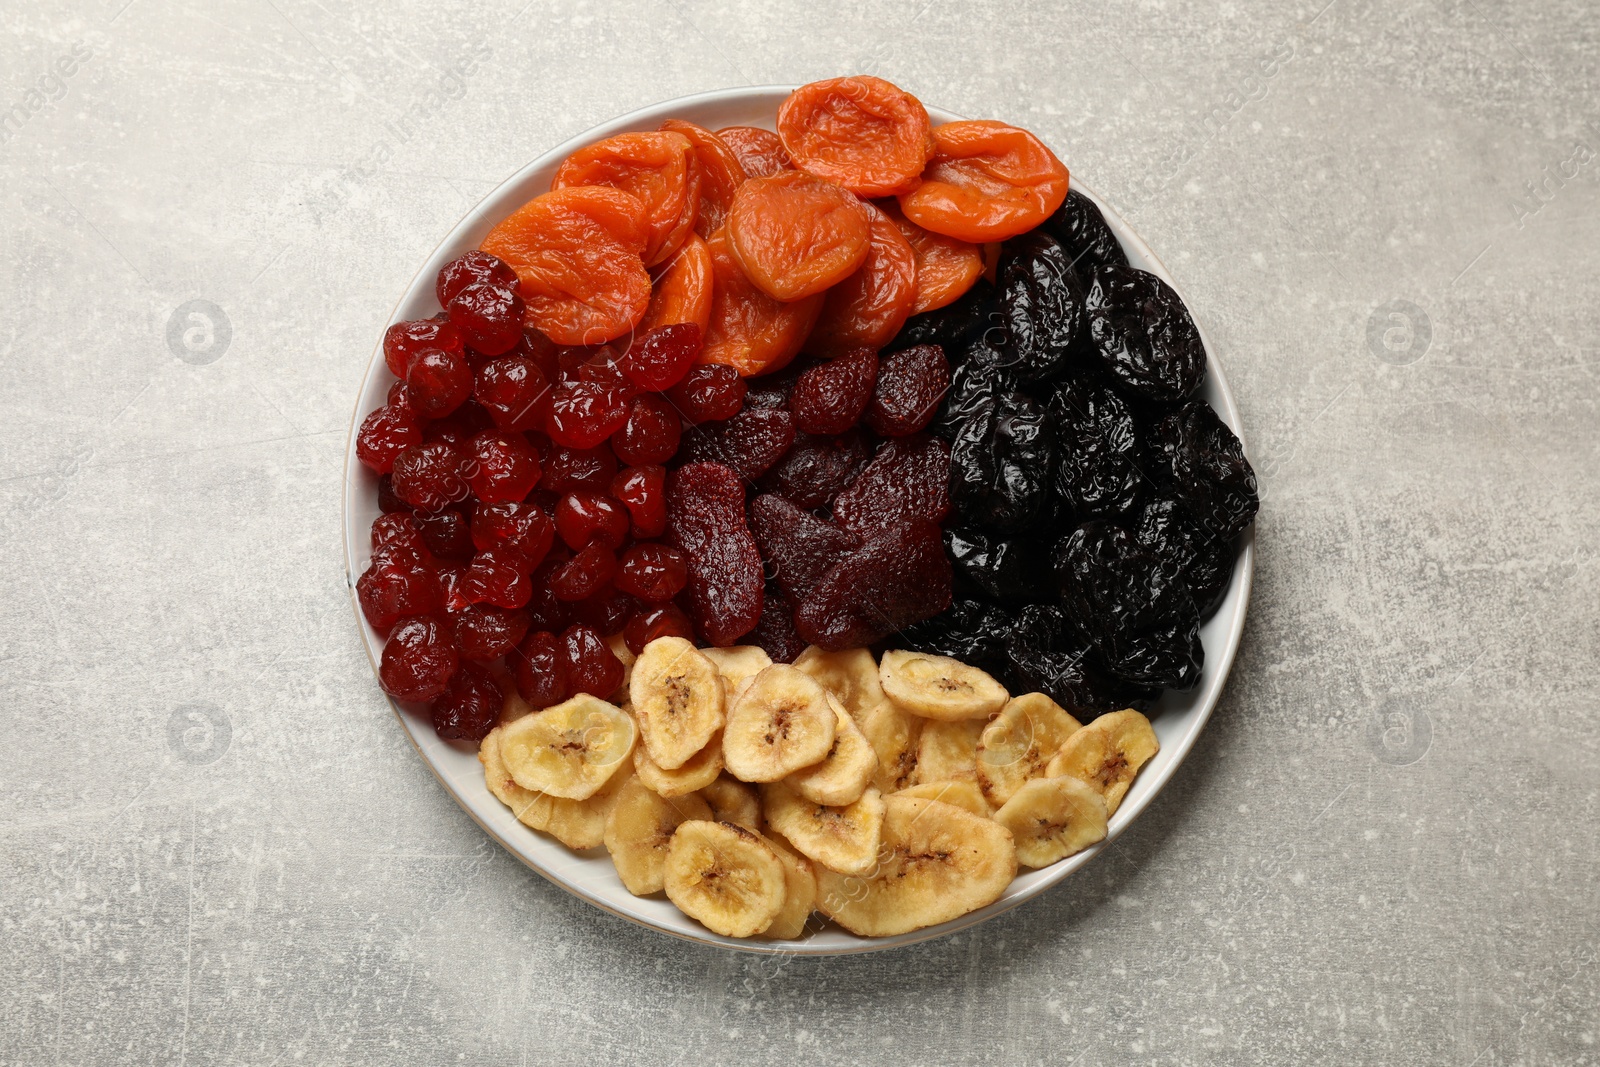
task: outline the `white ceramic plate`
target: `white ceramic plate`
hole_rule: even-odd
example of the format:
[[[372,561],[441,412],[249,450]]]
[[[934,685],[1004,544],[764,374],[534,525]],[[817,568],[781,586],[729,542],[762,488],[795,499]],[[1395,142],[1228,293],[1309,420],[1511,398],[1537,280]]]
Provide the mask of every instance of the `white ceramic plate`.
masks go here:
[[[662,898],[637,898],[624,889],[604,848],[577,854],[551,838],[522,826],[501,803],[488,793],[475,751],[446,744],[436,736],[425,710],[392,703],[396,717],[425,761],[460,805],[492,836],[526,864],[560,886],[608,912],[676,937],[752,952],[821,955],[856,953],[912,944],[976,925],[1047,891],[1111,846],[1158,794],[1190,750],[1218,700],[1239,643],[1251,586],[1254,530],[1243,539],[1232,584],[1219,610],[1201,629],[1206,665],[1200,686],[1187,693],[1166,692],[1152,720],[1162,748],[1143,769],[1111,821],[1106,841],[1046,869],[1021,873],[996,903],[947,923],[894,937],[862,939],[831,924],[800,941],[739,940],[714,935]],[[654,130],[666,118],[688,119],[712,130],[735,124],[773,128],[777,107],[794,87],[768,86],[715,91],[671,100],[627,114],[553,147],[505,181],[459,223],[420,269],[394,311],[391,322],[427,317],[440,310],[433,293],[436,274],[444,264],[479,244],[491,227],[533,196],[546,191],[559,162],[580,146],[617,133]],[[381,337],[363,381],[347,446],[343,507],[345,557],[352,602],[375,676],[384,640],[364,621],[354,594],[355,580],[368,565],[370,525],[378,515],[375,476],[357,461],[353,433],[367,413],[380,406],[393,379],[382,360]],[[1072,185],[1096,202],[1133,264],[1173,283],[1167,271],[1130,227],[1073,174]],[[1208,343],[1209,371],[1202,394],[1236,433],[1240,431],[1239,413]],[[935,125],[961,117],[929,106]]]

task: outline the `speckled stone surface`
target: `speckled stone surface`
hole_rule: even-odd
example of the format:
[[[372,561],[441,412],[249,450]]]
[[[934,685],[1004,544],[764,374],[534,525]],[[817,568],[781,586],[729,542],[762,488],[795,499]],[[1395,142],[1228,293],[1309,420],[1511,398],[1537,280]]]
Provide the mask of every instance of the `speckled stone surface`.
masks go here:
[[[0,11],[0,344],[3,565],[0,569],[0,1064],[1084,1063],[1584,1064],[1600,1060],[1600,785],[1597,340],[1600,318],[1600,25],[1588,2],[1159,0],[1139,5],[660,3],[349,3],[344,0],[13,0]],[[450,800],[406,742],[377,689],[351,617],[340,550],[340,467],[354,396],[379,332],[415,267],[477,198],[542,149],[617,113],[667,97],[735,84],[796,82],[853,71],[876,72],[951,110],[1030,125],[1120,210],[1169,265],[1219,346],[1264,486],[1252,614],[1226,696],[1187,765],[1128,835],[1062,888],[971,932],[908,950],[835,960],[774,960],[700,949],[628,925],[560,892],[496,847]]]

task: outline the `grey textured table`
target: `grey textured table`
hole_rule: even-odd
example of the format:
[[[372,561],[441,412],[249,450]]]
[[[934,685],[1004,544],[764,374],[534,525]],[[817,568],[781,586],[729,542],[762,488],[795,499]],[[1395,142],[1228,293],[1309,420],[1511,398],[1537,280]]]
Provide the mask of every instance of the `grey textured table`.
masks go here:
[[[0,574],[4,757],[0,777],[0,1064],[825,1063],[1596,1063],[1600,741],[1596,337],[1600,324],[1600,19],[1585,0],[1516,5],[1481,0],[1156,3],[1121,12],[1100,5],[535,3],[355,4],[328,0],[8,0],[0,17],[0,175],[4,566]],[[415,267],[468,206],[538,151],[611,115],[663,98],[732,84],[796,82],[858,70],[883,74],[932,103],[1029,125],[1125,214],[1178,276],[1220,348],[1264,487],[1254,605],[1227,694],[1189,762],[1129,835],[1061,889],[974,931],[907,951],[787,963],[695,948],[626,924],[556,890],[492,844],[446,795],[406,743],[375,685],[350,616],[339,549],[340,462],[355,392],[379,330]]]

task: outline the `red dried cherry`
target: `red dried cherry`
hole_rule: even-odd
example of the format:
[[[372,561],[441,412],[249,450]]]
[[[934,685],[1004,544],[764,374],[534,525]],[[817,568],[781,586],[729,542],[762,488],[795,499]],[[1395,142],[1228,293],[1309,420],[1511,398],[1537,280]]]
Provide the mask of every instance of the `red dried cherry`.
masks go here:
[[[640,387],[627,377],[620,365],[618,353],[614,345],[609,344],[600,347],[595,353],[578,366],[576,372],[576,381],[598,385],[625,399],[630,399],[641,392]]]
[[[803,372],[796,384],[791,400],[791,408],[799,428],[808,433],[822,435],[841,434],[855,426],[872,399],[878,371],[878,359],[870,349],[858,349]]]
[[[461,474],[462,457],[455,448],[443,441],[409,446],[396,458],[392,472],[394,492],[399,499],[418,511],[429,512],[441,510],[467,497],[469,489]]]
[[[573,621],[590,627],[603,634],[612,634],[621,631],[628,619],[640,609],[640,604],[635,598],[615,588],[603,590],[596,595],[572,605],[571,614]]]
[[[424,351],[440,349],[460,355],[464,355],[464,339],[459,329],[452,322],[425,319],[395,323],[386,330],[383,345],[386,365],[395,377],[404,380],[412,359]]]
[[[379,508],[383,514],[400,513],[410,513],[411,507],[400,499],[394,491],[393,478],[392,474],[386,474],[379,477],[377,496]]]
[[[451,616],[456,643],[462,657],[472,661],[488,663],[507,653],[523,638],[530,626],[529,614],[524,610],[505,609],[487,604],[474,604]]]
[[[695,637],[693,626],[685,613],[674,604],[665,604],[640,613],[630,620],[624,630],[624,639],[627,646],[635,655],[640,654],[645,646],[659,637],[674,636],[693,641]]]
[[[396,625],[383,650],[380,668],[380,681],[385,691],[398,699],[418,702],[430,700],[443,693],[458,665],[458,655],[444,625],[432,617],[411,617],[402,620]]]
[[[513,287],[501,286],[484,282],[474,282],[464,287],[452,298],[447,307],[451,321],[459,327],[467,345],[488,356],[499,355],[515,347],[521,340],[525,304]]]
[[[546,631],[529,632],[517,650],[508,657],[516,688],[523,699],[536,710],[560,703],[568,697],[570,691],[561,643],[556,634]]]
[[[617,472],[617,459],[610,448],[603,446],[587,449],[575,449],[555,444],[545,455],[542,488],[553,493],[564,493],[577,489],[590,489],[602,492],[607,490]]]
[[[420,529],[410,512],[382,513],[371,525],[371,549],[375,551],[389,544],[401,544],[418,552],[425,551],[425,545],[421,538]]]
[[[487,502],[523,500],[538,482],[541,474],[538,457],[521,434],[514,432],[485,431],[473,437],[466,449],[467,461],[462,465],[467,483],[480,500]]]
[[[420,415],[429,419],[437,419],[449,414],[462,404],[472,392],[473,375],[463,355],[439,349],[424,351],[411,361],[405,378],[409,405]]]
[[[529,615],[531,629],[559,631],[571,621],[568,605],[557,598],[550,584],[554,574],[564,566],[568,559],[563,546],[558,546],[531,575],[532,594],[525,608]]]
[[[526,566],[519,554],[492,550],[477,553],[461,579],[460,592],[469,603],[486,603],[509,609],[520,608],[530,600],[531,588]]]
[[[424,443],[444,442],[459,450],[464,448],[469,440],[476,434],[491,427],[493,423],[488,414],[475,400],[469,398],[452,412],[440,419],[424,424]]]
[[[520,431],[542,428],[548,417],[550,387],[547,377],[533,360],[519,355],[508,355],[482,364],[476,371],[474,389],[475,398],[488,412],[496,425],[503,429]]]
[[[479,503],[474,509],[471,524],[471,542],[480,551],[493,551],[498,558],[514,555],[521,558],[526,570],[536,568],[545,558],[550,549],[554,535],[554,526],[549,516],[535,504],[521,501],[499,501],[490,503]]]
[[[635,339],[619,362],[622,372],[639,387],[654,392],[663,392],[677,385],[689,371],[702,347],[703,337],[700,326],[693,323],[677,323],[656,328]]]
[[[558,600],[569,602],[585,600],[603,589],[614,577],[617,565],[614,551],[600,542],[595,542],[587,545],[551,574],[548,584]]]
[[[665,469],[657,464],[638,467],[631,467],[617,474],[611,483],[610,490],[613,498],[622,502],[629,512],[632,535],[636,538],[651,538],[659,536],[665,528],[667,517],[667,500],[665,488]]]
[[[686,559],[682,551],[660,543],[646,543],[632,546],[621,557],[618,573],[614,581],[618,589],[646,601],[657,602],[669,601],[687,585],[688,571]]]
[[[504,696],[499,683],[491,673],[476,664],[462,662],[442,694],[434,701],[431,719],[438,736],[446,740],[457,740],[480,743],[499,721],[504,703]]]
[[[564,631],[561,636],[562,656],[567,673],[568,682],[572,690],[604,698],[614,692],[623,682],[625,669],[599,633],[587,626],[575,625]]]
[[[357,434],[356,447],[358,457],[363,464],[378,474],[388,474],[392,469],[396,459],[406,448],[423,443],[423,427],[408,409],[387,405],[375,410],[366,417]]]
[[[564,446],[577,449],[593,448],[608,439],[627,419],[628,409],[622,397],[610,388],[590,382],[579,382],[574,384],[557,387],[553,393],[546,422],[546,430],[553,441]]]
[[[474,283],[481,282],[503,288],[516,289],[519,280],[513,269],[500,258],[475,248],[447,264],[439,271],[436,281],[436,297],[442,307],[448,307],[451,301],[461,290]]]
[[[462,562],[469,560],[475,551],[467,518],[462,512],[454,509],[447,509],[436,513],[417,514],[413,519],[428,550],[438,559]]]
[[[358,598],[367,621],[380,633],[386,633],[401,617],[428,614],[440,606],[439,582],[432,563],[423,550],[403,541],[396,541],[374,551],[369,565],[357,581]]]
[[[592,543],[600,543],[613,550],[621,546],[627,536],[630,525],[629,515],[624,506],[611,498],[589,490],[576,490],[563,496],[556,508],[554,519],[557,531],[568,546],[576,550]]]
[[[681,419],[677,411],[661,397],[656,395],[641,395],[630,401],[626,422],[611,438],[612,450],[622,462],[631,465],[658,464],[666,462],[678,451],[681,434]]]
[[[467,571],[467,565],[459,563],[450,564],[439,565],[437,572],[440,604],[449,612],[458,612],[470,606],[461,591],[461,580]]]
[[[692,422],[717,421],[731,418],[741,410],[748,386],[744,379],[731,367],[724,364],[701,364],[692,368],[667,394],[668,399],[686,419]]]

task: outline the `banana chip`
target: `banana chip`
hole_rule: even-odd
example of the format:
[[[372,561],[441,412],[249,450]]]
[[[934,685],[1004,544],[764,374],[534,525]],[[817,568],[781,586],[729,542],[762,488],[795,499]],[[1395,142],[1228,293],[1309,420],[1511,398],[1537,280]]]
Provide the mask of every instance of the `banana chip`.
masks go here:
[[[936,720],[986,719],[998,712],[1010,697],[1001,684],[985,672],[949,657],[898,650],[884,652],[879,671],[881,690],[897,705],[909,713]]]
[[[648,895],[662,890],[669,842],[679,825],[691,819],[706,820],[711,819],[711,811],[704,801],[693,795],[667,799],[655,793],[635,777],[624,784],[605,822],[603,838],[623,885],[634,895]]]
[[[725,694],[731,699],[745,682],[773,663],[765,650],[757,646],[732,646],[724,648],[708,647],[699,651],[711,661],[718,671],[724,683]]]
[[[836,734],[836,718],[823,688],[812,678],[788,665],[776,664],[761,671],[745,685],[729,711],[723,741],[725,765],[731,774],[745,782],[772,782],[824,760],[833,746]]]
[[[795,939],[804,934],[809,917],[813,913],[817,894],[817,881],[812,863],[777,836],[763,836],[764,840],[778,857],[785,870],[785,899],[782,909],[761,936],[777,939]]]
[[[926,799],[952,804],[985,818],[992,817],[993,810],[974,780],[967,779],[950,781],[931,781],[910,786],[890,795],[895,796]]]
[[[1106,806],[1099,792],[1074,777],[1032,779],[1023,784],[993,816],[994,821],[1010,830],[1014,837],[1018,863],[1035,868],[1047,866],[1104,839],[1107,833]]]
[[[755,787],[739,781],[724,772],[718,778],[701,789],[699,795],[711,808],[715,821],[734,823],[758,832],[763,830],[760,797]]]
[[[783,910],[786,897],[787,870],[775,850],[756,833],[733,824],[696,820],[681,823],[671,837],[665,868],[664,887],[669,899],[682,911],[716,933],[732,937],[750,937],[768,930]]]
[[[501,728],[496,727],[481,743],[479,757],[484,766],[486,783],[491,793],[508,806],[519,821],[533,829],[551,834],[569,848],[583,850],[599,847],[603,842],[605,824],[622,786],[632,778],[631,770],[625,768],[613,775],[600,790],[586,800],[573,800],[527,790],[516,784],[500,757],[499,746]]]
[[[884,793],[894,792],[911,783],[915,777],[921,733],[928,721],[905,713],[888,700],[884,700],[854,717],[877,758],[878,767],[872,783]]]
[[[850,715],[860,724],[862,715],[883,703],[886,698],[880,684],[878,666],[869,649],[860,648],[831,652],[810,645],[793,662],[794,668],[811,676],[836,697]]]
[[[672,770],[663,770],[651,759],[647,747],[643,745],[636,746],[633,756],[634,769],[643,783],[664,798],[672,798],[696,792],[713,782],[723,770],[724,763],[722,753],[721,732],[713,736],[704,748],[679,767]]]
[[[1068,776],[1083,781],[1098,791],[1104,799],[1108,816],[1114,814],[1139,770],[1159,749],[1159,743],[1148,719],[1136,710],[1128,709],[1104,715],[1070,735],[1047,764],[1045,774],[1050,777]]]
[[[833,806],[847,805],[858,799],[867,788],[878,768],[877,757],[865,737],[837,700],[829,693],[827,699],[834,713],[836,731],[833,745],[828,754],[821,762],[790,774],[786,780],[802,796],[816,803]]]
[[[718,669],[687,640],[677,637],[660,637],[646,645],[633,666],[629,689],[633,713],[638,721],[641,738],[655,764],[664,770],[675,770],[704,749],[712,736],[725,725],[724,690]]]
[[[517,784],[525,789],[581,801],[597,793],[621,767],[629,763],[637,735],[633,718],[614,705],[583,693],[562,703],[523,717],[501,728],[499,747],[501,760]]]
[[[1080,728],[1080,724],[1046,694],[1030,693],[1010,699],[996,718],[983,729],[976,751],[977,779],[987,799],[997,807],[1004,805],[1026,781],[1042,776],[1049,761],[1067,739]]]
[[[831,807],[810,802],[781,780],[762,787],[763,811],[768,823],[801,853],[825,867],[846,873],[861,874],[871,870],[875,862],[880,844],[885,800],[876,788],[868,788],[855,803],[841,807]]]
[[[914,783],[959,780],[976,780],[976,763],[979,738],[988,723],[983,718],[951,721],[927,720],[923,725],[920,736],[913,779]]]

